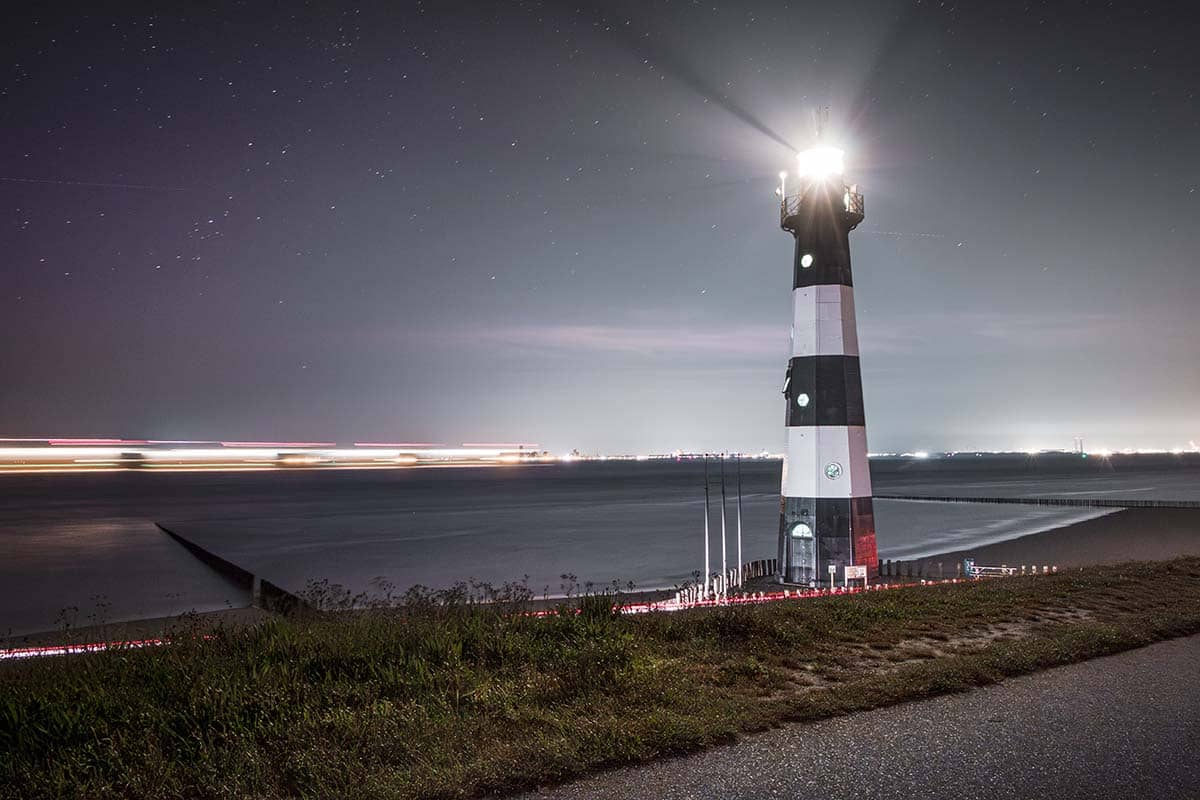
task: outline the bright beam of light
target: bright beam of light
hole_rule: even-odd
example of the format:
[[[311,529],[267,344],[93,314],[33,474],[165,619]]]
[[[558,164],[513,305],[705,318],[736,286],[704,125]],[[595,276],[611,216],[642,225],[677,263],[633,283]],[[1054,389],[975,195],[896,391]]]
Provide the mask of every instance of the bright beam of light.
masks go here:
[[[799,174],[804,177],[819,179],[844,174],[844,151],[835,147],[821,146],[808,149],[797,154],[797,161]]]

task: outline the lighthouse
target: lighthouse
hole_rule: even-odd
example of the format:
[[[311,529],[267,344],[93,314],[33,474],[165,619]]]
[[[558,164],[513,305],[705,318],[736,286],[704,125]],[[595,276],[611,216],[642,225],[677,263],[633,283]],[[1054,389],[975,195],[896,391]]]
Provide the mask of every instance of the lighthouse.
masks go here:
[[[843,150],[821,144],[799,154],[796,175],[780,174],[780,224],[794,239],[791,354],[783,387],[786,426],[778,552],[780,582],[807,585],[843,580],[847,565],[866,565],[869,577],[877,576],[878,566],[848,234],[864,219],[864,201],[856,186],[847,184],[843,177]]]

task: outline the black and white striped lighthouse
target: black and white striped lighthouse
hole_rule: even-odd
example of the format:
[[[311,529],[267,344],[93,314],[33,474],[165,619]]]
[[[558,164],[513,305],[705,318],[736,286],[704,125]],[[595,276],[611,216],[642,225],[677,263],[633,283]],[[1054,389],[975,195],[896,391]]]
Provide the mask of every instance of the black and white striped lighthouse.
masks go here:
[[[783,390],[786,402],[786,428],[779,537],[779,569],[782,582],[811,585],[844,578],[846,565],[866,565],[869,577],[877,575],[877,557],[848,234],[864,219],[863,196],[843,179],[842,150],[820,145],[798,155],[799,173],[791,179],[780,173],[781,227],[794,237],[792,350]]]

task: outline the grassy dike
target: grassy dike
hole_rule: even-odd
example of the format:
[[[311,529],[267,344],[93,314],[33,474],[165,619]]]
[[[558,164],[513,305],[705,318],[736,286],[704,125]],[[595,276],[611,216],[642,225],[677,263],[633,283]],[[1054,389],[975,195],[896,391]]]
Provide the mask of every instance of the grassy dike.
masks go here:
[[[1200,631],[1200,558],[1153,563],[1132,563],[1053,575],[890,590],[854,596],[615,618],[606,599],[581,601],[583,611],[540,619],[515,613],[521,601],[485,607],[414,594],[401,607],[269,621],[255,626],[213,630],[206,640],[187,627],[175,632],[181,643],[165,648],[41,660],[0,669],[0,798],[280,797],[446,798],[503,792],[570,778],[598,768],[686,752],[787,721],[811,720],[991,683],[1012,676]]]

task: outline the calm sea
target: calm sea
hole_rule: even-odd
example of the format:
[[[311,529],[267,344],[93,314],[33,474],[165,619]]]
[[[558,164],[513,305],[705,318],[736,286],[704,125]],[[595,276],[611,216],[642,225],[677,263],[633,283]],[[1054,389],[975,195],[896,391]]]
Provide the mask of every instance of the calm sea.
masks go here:
[[[302,589],[309,580],[327,579],[361,591],[380,576],[403,588],[417,583],[439,587],[469,577],[495,582],[524,578],[538,591],[559,592],[564,573],[602,585],[614,579],[647,588],[677,585],[703,566],[703,466],[698,462],[606,462],[540,466],[371,471],[280,471],[253,473],[116,473],[0,476],[0,634],[52,629],[64,610],[78,624],[244,606],[248,598],[154,528],[159,521],[228,559],[289,589]],[[945,460],[876,460],[872,465],[876,493],[972,496],[1050,496],[1200,500],[1200,460],[1145,457],[1086,462],[958,457]],[[1103,510],[876,500],[880,557],[907,558],[1015,537],[1096,516]],[[770,557],[775,551],[780,463],[748,460],[742,464],[743,559]],[[731,463],[726,470],[728,563],[736,563],[736,470]],[[711,469],[712,512],[710,518],[713,569],[720,567],[720,471]]]

